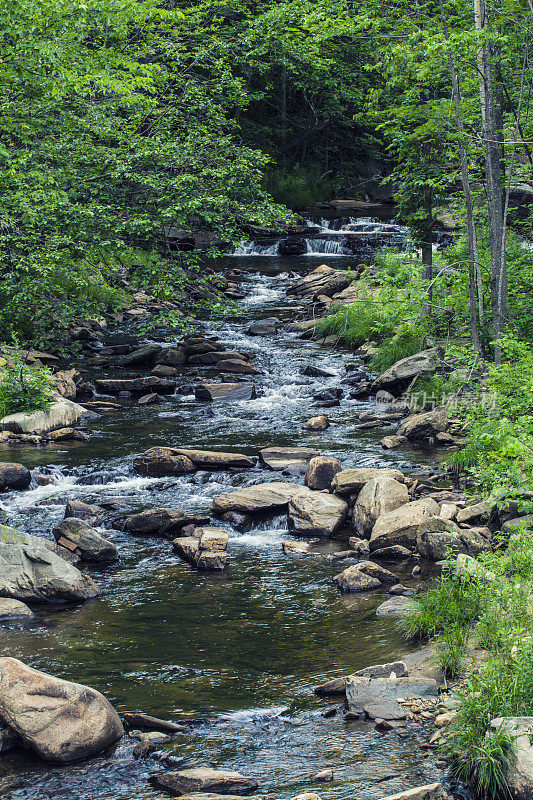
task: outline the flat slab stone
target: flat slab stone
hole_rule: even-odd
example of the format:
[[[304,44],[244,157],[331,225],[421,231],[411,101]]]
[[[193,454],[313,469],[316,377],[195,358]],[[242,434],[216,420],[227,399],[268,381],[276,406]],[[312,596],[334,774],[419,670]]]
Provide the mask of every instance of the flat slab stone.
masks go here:
[[[360,491],[365,484],[372,479],[385,478],[389,478],[402,483],[405,476],[399,470],[386,468],[382,469],[366,468],[353,468],[340,471],[334,477],[332,483],[332,490],[337,494],[343,496],[354,494]]]
[[[416,787],[381,799],[383,800],[447,800],[448,795],[442,784],[438,783],[437,783]]]
[[[104,393],[116,394],[122,391],[128,391],[134,394],[145,394],[152,391],[162,394],[167,394],[173,392],[176,386],[176,382],[156,376],[145,376],[131,379],[101,379],[96,381],[97,388]]]
[[[365,707],[383,701],[396,701],[401,698],[410,699],[431,696],[437,696],[438,686],[435,680],[428,678],[412,678],[408,677],[396,678],[371,678],[355,676],[348,676],[346,686],[346,694],[349,710],[358,713],[363,712]]]
[[[165,772],[154,777],[155,783],[177,797],[187,793],[205,791],[217,794],[241,796],[251,794],[259,787],[256,778],[244,776],[238,772],[205,768],[197,768],[171,772]]]
[[[363,710],[368,717],[372,719],[401,720],[406,719],[406,714],[401,705],[395,700],[385,700],[365,705]]]
[[[319,451],[309,448],[287,447],[270,447],[260,450],[259,457],[260,463],[270,469],[275,470],[281,470],[298,466],[306,468],[309,461],[313,458],[319,455]]]
[[[187,457],[198,469],[217,469],[240,468],[249,468],[255,466],[254,460],[246,455],[238,453],[225,452],[191,449],[170,448],[175,454]]]
[[[411,613],[416,610],[417,606],[416,601],[404,596],[393,596],[376,608],[376,615],[381,616],[403,616]]]
[[[246,513],[263,512],[287,506],[291,498],[310,491],[306,487],[287,482],[266,482],[219,495],[214,498],[211,506],[214,513],[220,514],[230,511],[241,511]]]

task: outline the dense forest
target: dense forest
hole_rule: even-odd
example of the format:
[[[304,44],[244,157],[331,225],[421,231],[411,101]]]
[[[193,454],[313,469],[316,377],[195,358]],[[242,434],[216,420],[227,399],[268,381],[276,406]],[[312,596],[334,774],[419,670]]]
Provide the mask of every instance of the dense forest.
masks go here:
[[[402,635],[413,643],[429,643],[450,707],[432,706],[431,719],[446,718],[431,741],[456,785],[485,800],[529,800],[533,793],[533,0],[5,0],[0,5],[0,406],[2,447],[58,446],[57,462],[44,468],[43,450],[28,452],[34,472],[12,461],[0,462],[0,491],[44,490],[60,480],[73,492],[111,480],[105,470],[122,469],[128,504],[77,494],[61,526],[52,528],[68,567],[84,560],[82,533],[109,569],[120,553],[92,527],[171,539],[182,561],[205,572],[226,569],[226,544],[240,547],[233,529],[248,533],[255,511],[288,513],[288,531],[334,538],[343,524],[358,535],[349,539],[351,549],[327,554],[346,568],[335,581],[342,593],[379,589],[397,580],[399,599],[418,595],[402,623]],[[271,282],[252,270],[244,281],[263,317],[239,304],[244,269],[229,267],[226,256],[246,240],[292,236],[293,243],[327,210],[380,207],[408,233],[400,248],[377,247],[371,258],[294,275],[289,260]],[[281,622],[268,631],[277,648],[258,650],[273,675],[283,675],[312,650],[314,677],[326,671],[315,650],[331,660],[331,642],[354,626],[345,608],[293,643],[278,640],[286,608],[276,608]],[[420,560],[432,561],[427,585],[404,587],[397,575],[366,561],[382,516],[403,507],[418,519],[388,537],[383,559],[417,559],[406,581],[421,580]],[[210,606],[214,596],[214,631],[234,630],[224,614],[265,620],[254,604],[264,587],[219,602],[215,591],[186,609]],[[337,415],[334,459],[310,450],[323,460],[310,475],[310,460],[285,460],[287,444],[300,444],[331,425],[323,409]],[[62,442],[87,443],[92,435],[77,428],[86,413],[117,414],[122,423],[96,422],[94,464],[106,467],[87,475],[77,453]],[[30,601],[36,597],[5,587],[1,546],[17,547],[19,530],[0,536],[0,598]],[[89,578],[75,574],[64,601],[93,599],[100,588]],[[198,413],[198,401],[257,400],[252,409]],[[242,470],[260,469],[268,498],[246,495]],[[209,471],[226,470],[235,492],[215,496]],[[527,782],[511,786],[518,753],[527,750]],[[360,452],[361,437],[377,427],[399,423],[397,434],[366,441]],[[128,617],[119,647],[109,634],[106,606],[99,624],[119,651],[137,621]],[[227,642],[215,637],[199,650],[215,662]],[[284,470],[284,492],[274,496],[267,469]],[[12,502],[6,521],[24,525],[27,508]],[[511,733],[500,719],[529,720],[527,734]],[[154,504],[147,478],[170,478]],[[307,553],[308,543],[283,541],[283,555]],[[359,643],[350,640],[345,671],[368,666],[352,657]],[[115,713],[106,745],[118,741],[124,728]],[[316,610],[294,603],[302,630]],[[49,499],[38,495],[32,513],[37,527]],[[300,394],[305,379],[338,381]],[[376,414],[376,390],[385,389],[387,414]],[[331,527],[310,524],[317,502]],[[196,671],[196,652],[182,669],[188,681]],[[274,341],[282,322],[294,342]],[[157,578],[146,596],[153,598],[169,575]],[[7,718],[0,684],[0,733]],[[316,587],[324,575],[310,571],[304,578]],[[375,713],[379,733],[395,729]],[[421,799],[442,800],[447,792],[417,795]],[[196,690],[210,714],[205,684]],[[144,622],[147,631],[162,621],[156,614]],[[372,412],[341,400],[373,403]],[[124,684],[109,683],[123,703]],[[208,527],[211,512],[227,526]],[[180,695],[167,715],[188,704]],[[159,410],[170,398],[184,407]],[[283,445],[272,466],[271,444]],[[60,423],[48,423],[59,402]],[[294,668],[294,683],[310,680]],[[23,424],[6,418],[23,411]]]

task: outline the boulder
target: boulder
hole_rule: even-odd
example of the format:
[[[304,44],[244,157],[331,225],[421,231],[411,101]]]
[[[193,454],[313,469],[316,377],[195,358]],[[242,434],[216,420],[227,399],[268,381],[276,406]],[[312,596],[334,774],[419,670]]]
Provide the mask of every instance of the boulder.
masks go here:
[[[417,540],[417,550],[421,557],[435,561],[445,560],[449,554],[465,553],[472,556],[478,555],[479,553],[490,549],[490,531],[486,530],[488,534],[484,535],[477,529],[460,529],[453,521],[438,517],[432,516],[423,521],[418,527]]]
[[[290,530],[299,535],[332,536],[341,526],[347,517],[348,505],[344,500],[333,495],[320,492],[314,492],[309,489],[292,497],[288,504],[288,524]]]
[[[310,448],[286,447],[270,447],[261,449],[259,455],[259,460],[262,465],[270,469],[278,471],[288,469],[299,471],[305,471],[310,460],[319,455],[318,451]]]
[[[408,549],[399,545],[393,545],[393,546],[381,548],[376,550],[372,553],[373,558],[396,559],[407,559],[413,557],[413,553]]]
[[[376,521],[382,514],[387,513],[409,502],[409,495],[406,485],[391,478],[373,478],[364,485],[358,496],[353,510],[352,527],[359,536],[369,538]]]
[[[196,468],[210,470],[240,468],[252,468],[255,464],[253,459],[243,454],[236,453],[189,449],[172,448],[173,452],[190,460]]]
[[[401,471],[393,469],[354,468],[343,470],[336,474],[332,482],[332,490],[337,494],[341,496],[347,496],[355,494],[360,491],[365,484],[372,479],[383,478],[389,478],[397,481],[403,484],[405,477]]]
[[[382,548],[399,545],[413,551],[417,541],[418,526],[428,517],[438,515],[440,510],[438,504],[430,498],[410,502],[380,516],[373,527],[370,539],[370,548],[371,552]]]
[[[446,409],[438,409],[427,412],[413,415],[406,418],[398,430],[398,435],[402,436],[411,441],[427,441],[432,442],[438,434],[445,431],[448,425],[448,417]]]
[[[24,603],[17,600],[6,598],[0,598],[0,620],[4,620],[10,618],[33,617],[34,615],[30,608]]]
[[[408,441],[406,437],[398,435],[391,435],[389,436],[383,437],[380,441],[381,446],[385,449],[393,449],[400,446],[404,445]]]
[[[342,593],[359,593],[380,588],[382,585],[380,580],[364,573],[357,565],[352,565],[332,579]]]
[[[488,517],[491,510],[491,506],[489,502],[485,501],[464,508],[459,510],[456,516],[456,521],[459,523],[467,523],[475,521],[478,521],[484,517]]]
[[[116,363],[122,367],[152,363],[157,355],[161,350],[161,346],[154,344],[149,344],[135,350],[130,353],[123,355],[118,358]]]
[[[402,596],[401,595],[392,597],[378,606],[376,610],[376,615],[381,616],[402,616],[413,613],[417,607],[416,602],[408,597]]]
[[[382,583],[394,584],[399,581],[399,577],[394,573],[369,560],[365,560],[356,565],[358,569],[365,574],[377,579]]]
[[[50,431],[45,434],[46,440],[50,442],[57,441],[66,441],[70,440],[83,441],[88,441],[89,436],[85,431],[70,427],[62,428],[52,431]]]
[[[179,509],[165,508],[155,508],[149,509],[126,518],[124,529],[128,532],[134,535],[161,536],[171,539],[179,535],[184,527],[191,524],[200,525],[209,521],[205,518],[187,515]]]
[[[402,359],[391,366],[376,379],[371,386],[374,391],[382,389],[393,391],[403,390],[416,376],[423,377],[429,377],[435,374],[443,351],[439,348],[435,347],[420,352],[416,354]]]
[[[59,546],[77,555],[83,561],[98,563],[109,563],[116,562],[119,558],[117,548],[83,520],[73,517],[62,520],[58,526],[53,528],[53,534]]]
[[[173,367],[175,368],[183,366],[186,362],[187,358],[187,350],[183,347],[174,347],[172,348],[165,349],[157,355],[156,360],[157,365],[163,365]]]
[[[432,784],[426,785],[406,790],[399,793],[382,798],[382,800],[447,800],[448,795],[441,783],[434,783]]]
[[[339,460],[335,458],[322,456],[315,456],[309,460],[305,476],[305,485],[309,488],[315,490],[325,490],[330,488],[332,481],[335,475],[343,469]]]
[[[324,415],[320,415],[311,418],[305,423],[304,428],[307,430],[322,431],[329,427],[329,422],[328,418]]]
[[[82,501],[72,500],[67,503],[65,510],[64,519],[72,517],[84,520],[91,526],[102,524],[103,516],[102,508],[99,506],[85,503]]]
[[[325,295],[329,297],[345,289],[354,280],[354,276],[352,272],[345,270],[335,270],[326,265],[321,265],[303,278],[299,280],[287,290],[287,294],[299,297],[308,297],[311,299],[319,295]]]
[[[0,425],[3,430],[16,433],[41,434],[60,428],[69,427],[80,421],[82,417],[93,413],[74,402],[65,398],[60,398],[52,402],[48,410],[39,410],[32,412],[19,412],[5,417],[0,421]]]
[[[27,468],[20,464],[12,462],[0,462],[0,491],[15,490],[23,490],[28,488],[31,482],[31,473]]]
[[[247,362],[247,361],[240,359],[233,358],[231,359],[223,359],[217,362],[217,371],[223,373],[247,374],[252,375],[262,374],[260,370]]]
[[[54,553],[47,545],[44,539],[26,534],[4,526],[0,540],[0,596],[29,602],[50,603],[65,601],[79,602],[96,597],[99,593],[99,588],[89,577],[84,575],[74,566]]]
[[[174,392],[176,385],[175,381],[159,377],[154,375],[146,376],[128,379],[115,379],[109,378],[96,380],[96,385],[98,390],[105,394],[116,394],[125,391],[135,394],[145,394],[149,392],[156,392],[160,394],[168,394]]]
[[[115,743],[123,734],[123,728],[117,713],[103,695],[90,687],[57,678],[31,668],[15,658],[0,658],[0,716],[18,735],[25,746],[31,748],[40,758],[53,763],[63,764],[91,757]]]
[[[256,398],[256,393],[254,383],[219,383],[205,382],[195,386],[195,396],[198,401],[234,401],[251,400]]]
[[[196,527],[194,533],[194,537],[198,539],[199,545],[201,550],[213,551],[225,551],[228,543],[229,537],[228,533],[222,528],[212,526]]]
[[[226,568],[227,558],[226,551],[205,549],[201,547],[201,543],[197,537],[193,536],[180,538],[173,540],[173,549],[181,558],[199,570],[210,571],[222,571]]]
[[[253,323],[247,328],[246,333],[252,336],[271,336],[276,334],[277,332],[279,320],[276,318],[267,318],[254,323]]]
[[[533,717],[502,717],[491,720],[489,730],[492,734],[502,728],[510,734],[514,742],[515,761],[511,764],[507,779],[507,787],[510,797],[514,800],[531,800],[533,793]]]
[[[252,793],[259,787],[256,778],[244,776],[237,772],[203,767],[183,770],[174,772],[165,772],[157,775],[153,778],[157,786],[164,789],[173,795],[180,796],[189,792],[210,792],[221,795],[247,795]]]
[[[135,472],[143,476],[156,477],[184,475],[195,471],[196,468],[193,462],[186,456],[177,452],[174,448],[158,447],[153,447],[133,459],[133,468]]]
[[[478,561],[472,557],[466,554],[461,553],[457,556],[456,565],[456,570],[458,575],[468,575],[473,576],[482,580],[491,581],[495,580],[495,575],[492,571],[488,570]]]
[[[247,513],[268,512],[280,509],[287,506],[291,498],[304,493],[308,493],[310,490],[300,485],[286,482],[268,482],[251,486],[216,496],[212,502],[212,511],[217,514],[221,514],[231,511],[237,511]]]
[[[80,374],[74,369],[69,370],[61,370],[53,374],[53,380],[55,384],[57,393],[62,397],[71,400],[76,400],[77,388],[75,378],[81,379]]]

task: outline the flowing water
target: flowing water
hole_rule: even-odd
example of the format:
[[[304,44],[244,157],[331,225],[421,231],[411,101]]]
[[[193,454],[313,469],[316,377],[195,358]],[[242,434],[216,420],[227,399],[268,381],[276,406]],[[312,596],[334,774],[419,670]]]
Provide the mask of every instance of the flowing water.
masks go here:
[[[419,725],[381,735],[369,724],[344,722],[340,711],[329,720],[320,716],[325,704],[313,696],[313,686],[325,679],[400,656],[407,648],[394,620],[375,617],[375,608],[387,595],[341,596],[330,581],[338,568],[326,555],[344,545],[325,541],[305,557],[283,555],[280,542],[288,537],[284,517],[245,533],[230,530],[228,571],[222,575],[202,575],[179,560],[166,539],[132,537],[109,528],[104,532],[119,548],[122,560],[114,567],[90,571],[101,587],[101,597],[80,607],[37,608],[35,620],[1,627],[0,654],[18,657],[36,668],[95,687],[107,695],[120,711],[139,710],[169,719],[196,719],[189,735],[180,735],[161,748],[183,767],[206,765],[257,775],[261,790],[273,797],[288,798],[300,791],[319,791],[323,798],[373,799],[443,777],[441,772],[418,746],[428,733]],[[303,421],[318,413],[311,395],[329,386],[342,385],[349,354],[327,349],[282,331],[269,338],[248,336],[246,330],[251,321],[276,315],[296,271],[305,272],[317,265],[307,258],[232,257],[230,266],[242,268],[245,297],[235,318],[203,321],[202,332],[217,335],[232,348],[253,350],[264,374],[256,379],[257,400],[211,405],[194,402],[192,394],[175,394],[159,406],[140,407],[124,400],[124,410],[92,420],[90,442],[11,452],[7,457],[52,475],[55,483],[1,497],[10,523],[27,531],[46,535],[62,517],[67,499],[100,503],[119,500],[132,511],[161,506],[207,512],[212,496],[235,487],[284,477],[262,469],[215,473],[200,472],[180,478],[138,478],[131,470],[131,456],[151,446],[164,445],[232,450],[254,455],[265,445],[306,445],[338,457],[345,467],[357,465],[419,467],[424,457],[411,450],[384,452],[378,442],[384,431],[359,431],[356,416],[373,404],[343,398],[339,407],[326,410],[332,426],[322,434],[303,431]],[[144,800],[163,796],[150,786],[150,777],[164,767],[157,759],[133,760],[133,741],[126,738],[112,755],[56,769],[13,753],[0,758],[0,796],[36,800]],[[183,368],[183,386],[214,373],[212,368]],[[332,766],[336,781],[322,786],[309,781],[315,771]],[[307,378],[301,372],[308,363],[331,371],[331,378]],[[349,266],[354,260],[340,258],[335,266]]]

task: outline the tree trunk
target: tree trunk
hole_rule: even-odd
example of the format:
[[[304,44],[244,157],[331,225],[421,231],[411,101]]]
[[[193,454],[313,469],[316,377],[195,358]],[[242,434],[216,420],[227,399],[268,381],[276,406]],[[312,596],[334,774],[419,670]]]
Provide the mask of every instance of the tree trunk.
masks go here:
[[[502,332],[509,323],[509,311],[507,277],[505,258],[505,238],[503,229],[504,219],[504,198],[502,185],[501,158],[503,143],[503,136],[500,121],[502,116],[497,107],[493,81],[489,47],[486,41],[482,40],[478,52],[478,67],[480,75],[480,100],[485,160],[489,230],[489,242],[491,257],[491,303],[493,331],[495,342],[494,354],[496,363],[501,362],[501,352],[498,342]],[[485,0],[474,0],[475,29],[483,36],[487,28],[487,15]]]
[[[479,354],[481,350],[480,345],[478,322],[476,310],[476,284],[478,289],[478,301],[480,309],[480,318],[483,307],[482,293],[479,297],[480,284],[477,280],[479,273],[479,266],[476,231],[474,221],[472,197],[470,188],[468,170],[468,160],[466,148],[464,141],[464,126],[462,110],[460,89],[452,52],[448,47],[447,54],[454,105],[456,124],[460,138],[460,150],[461,178],[466,207],[468,242],[469,299],[470,303],[470,321],[472,340],[475,351]],[[448,25],[443,0],[439,0],[439,6],[444,36],[447,42],[449,41]]]

